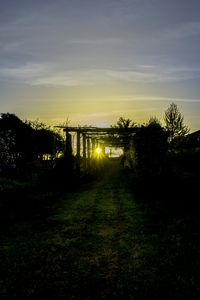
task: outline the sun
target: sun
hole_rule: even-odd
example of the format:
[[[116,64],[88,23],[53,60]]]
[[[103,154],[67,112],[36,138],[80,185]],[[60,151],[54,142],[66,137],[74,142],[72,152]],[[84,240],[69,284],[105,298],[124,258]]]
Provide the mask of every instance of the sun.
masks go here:
[[[102,151],[100,147],[97,147],[95,150],[95,151],[97,155],[100,155]]]

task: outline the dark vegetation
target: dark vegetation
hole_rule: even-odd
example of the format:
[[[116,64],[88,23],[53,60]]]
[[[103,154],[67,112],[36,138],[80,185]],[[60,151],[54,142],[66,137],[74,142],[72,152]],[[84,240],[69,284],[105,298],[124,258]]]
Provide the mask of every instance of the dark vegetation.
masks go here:
[[[199,203],[200,165],[200,143],[198,138],[188,134],[189,130],[183,123],[183,118],[176,105],[172,104],[165,114],[166,126],[162,126],[156,118],[151,118],[147,124],[137,125],[129,119],[120,118],[115,127],[136,127],[136,136],[119,136],[109,137],[113,141],[119,140],[125,149],[124,156],[120,159],[121,163],[104,159],[100,166],[93,162],[90,172],[82,170],[81,175],[76,172],[76,155],[66,155],[65,142],[61,132],[56,131],[38,122],[24,122],[12,114],[2,114],[0,121],[0,277],[0,299],[7,299],[178,299],[199,299],[200,291],[200,235],[199,231],[200,219]]]

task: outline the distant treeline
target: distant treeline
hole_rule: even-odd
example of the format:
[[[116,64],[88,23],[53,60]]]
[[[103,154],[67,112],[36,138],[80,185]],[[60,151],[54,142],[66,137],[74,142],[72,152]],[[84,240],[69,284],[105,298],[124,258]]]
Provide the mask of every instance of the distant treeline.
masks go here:
[[[66,146],[65,139],[60,131],[53,129],[38,121],[23,121],[15,115],[10,113],[2,113],[0,119],[0,176],[18,176],[24,178],[29,177],[36,173],[47,168],[56,170],[57,174],[60,174],[55,176],[60,182],[67,173],[68,178],[72,178],[75,171],[76,157],[72,155],[67,157],[65,155]],[[164,127],[156,117],[151,117],[147,123],[142,125],[138,125],[130,119],[120,117],[117,123],[110,127],[121,128],[136,128],[136,134],[131,136],[118,134],[113,137],[109,137],[109,144],[117,140],[124,148],[124,154],[121,160],[123,165],[142,177],[157,176],[165,172],[173,159],[169,161],[169,157],[177,156],[177,153],[183,155],[183,150],[194,157],[200,147],[199,139],[190,138],[189,129],[184,123],[184,119],[179,110],[176,104],[172,103],[169,108],[165,111],[164,118]]]

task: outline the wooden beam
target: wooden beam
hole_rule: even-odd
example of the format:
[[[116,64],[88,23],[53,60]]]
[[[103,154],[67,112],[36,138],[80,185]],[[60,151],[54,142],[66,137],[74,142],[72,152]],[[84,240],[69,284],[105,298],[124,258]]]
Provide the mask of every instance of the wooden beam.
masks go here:
[[[72,132],[91,133],[113,133],[120,134],[125,133],[123,134],[131,133],[135,133],[137,132],[137,128],[115,128],[111,127],[107,128],[95,127],[72,127],[58,126],[54,126],[58,128],[63,128],[65,132],[65,130],[69,132],[71,131]]]

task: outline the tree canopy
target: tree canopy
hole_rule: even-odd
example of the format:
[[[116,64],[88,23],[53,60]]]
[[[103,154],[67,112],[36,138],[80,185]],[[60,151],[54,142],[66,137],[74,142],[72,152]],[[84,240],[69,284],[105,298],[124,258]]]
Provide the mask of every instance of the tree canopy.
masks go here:
[[[7,165],[12,163],[16,163],[18,165],[31,162],[35,160],[42,159],[44,154],[48,154],[52,157],[56,157],[57,154],[64,150],[64,141],[61,135],[50,128],[45,126],[43,123],[23,121],[15,115],[10,113],[2,113],[0,119],[0,151],[1,149],[0,165],[8,161]]]
[[[190,131],[188,127],[184,124],[184,118],[180,111],[179,111],[178,107],[175,103],[171,103],[170,107],[165,111],[164,119],[166,131],[168,132],[169,136],[169,141],[171,142],[176,138],[185,136]]]
[[[112,126],[115,128],[124,128],[122,129],[132,128],[136,127],[136,123],[130,119],[128,117],[127,119],[123,117],[120,117],[116,124],[117,125]]]

